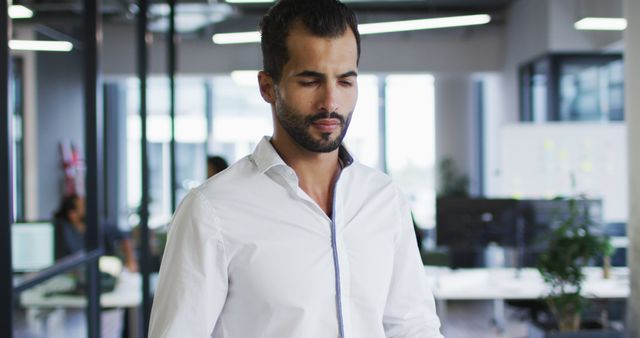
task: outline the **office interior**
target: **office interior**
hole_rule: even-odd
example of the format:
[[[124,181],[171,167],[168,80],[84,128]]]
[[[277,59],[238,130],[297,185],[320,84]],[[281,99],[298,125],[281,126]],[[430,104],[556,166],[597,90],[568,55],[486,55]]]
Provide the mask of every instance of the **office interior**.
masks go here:
[[[491,18],[483,24],[363,35],[359,68],[359,99],[345,143],[359,161],[390,174],[410,202],[428,282],[433,290],[446,337],[534,337],[535,313],[549,314],[540,295],[545,286],[535,267],[545,248],[544,237],[568,212],[567,199],[577,198],[580,210],[587,210],[595,233],[610,238],[612,277],[602,280],[602,258],[587,263],[592,308],[585,311],[585,319],[603,319],[615,337],[640,337],[638,248],[640,179],[632,175],[640,170],[640,97],[640,24],[640,3],[633,0],[356,0],[344,1],[355,9],[361,24],[483,14]],[[0,172],[3,299],[0,335],[7,337],[145,337],[154,286],[171,215],[187,192],[207,180],[207,156],[223,156],[230,164],[250,153],[262,136],[271,134],[271,112],[259,95],[256,76],[262,64],[259,43],[215,43],[216,34],[255,31],[260,17],[271,3],[240,3],[230,0],[98,0],[14,0],[3,3],[3,70]],[[87,208],[85,250],[63,257],[55,257],[57,229],[53,218],[65,193],[84,196]],[[134,243],[138,271],[128,270],[120,245],[104,245],[104,227],[116,227]],[[625,18],[625,26],[617,30],[579,30],[575,23],[587,17]],[[18,44],[26,39],[65,42],[58,51],[34,51]],[[33,11],[27,18],[10,17],[16,4]],[[507,289],[498,292],[502,280]]]

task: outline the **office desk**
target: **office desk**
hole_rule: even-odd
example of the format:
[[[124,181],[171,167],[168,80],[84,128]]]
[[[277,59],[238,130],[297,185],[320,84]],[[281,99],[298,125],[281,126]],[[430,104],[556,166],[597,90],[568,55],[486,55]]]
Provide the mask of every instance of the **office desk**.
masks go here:
[[[425,267],[428,282],[432,289],[438,306],[439,314],[444,326],[447,314],[447,300],[493,300],[494,319],[499,330],[503,329],[505,324],[504,313],[504,300],[527,300],[544,298],[550,292],[537,269],[527,268],[518,270],[514,268],[486,268],[453,270],[446,268]],[[586,267],[584,271],[586,278],[583,284],[583,295],[588,298],[599,299],[623,299],[629,297],[629,273],[628,268],[624,267],[612,269],[611,279],[602,279],[602,267]]]
[[[23,291],[20,296],[20,302],[27,310],[27,318],[37,318],[39,312],[54,309],[83,308],[87,305],[87,295],[50,294],[53,292],[71,290],[74,286],[74,280],[69,276],[65,275],[61,275],[30,289]],[[100,299],[100,303],[103,308],[131,308],[135,310],[130,312],[130,336],[136,337],[137,309],[142,302],[141,281],[141,276],[137,273],[133,273],[123,270],[118,279],[114,290],[110,292],[101,294]]]

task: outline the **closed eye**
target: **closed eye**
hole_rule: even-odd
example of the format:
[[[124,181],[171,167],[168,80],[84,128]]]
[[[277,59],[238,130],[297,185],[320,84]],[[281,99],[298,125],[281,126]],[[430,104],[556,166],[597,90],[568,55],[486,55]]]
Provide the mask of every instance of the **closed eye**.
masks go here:
[[[308,80],[306,81],[299,81],[299,84],[306,87],[317,85],[320,82],[317,80]]]
[[[353,81],[349,80],[340,80],[339,83],[344,86],[349,87],[353,86]]]

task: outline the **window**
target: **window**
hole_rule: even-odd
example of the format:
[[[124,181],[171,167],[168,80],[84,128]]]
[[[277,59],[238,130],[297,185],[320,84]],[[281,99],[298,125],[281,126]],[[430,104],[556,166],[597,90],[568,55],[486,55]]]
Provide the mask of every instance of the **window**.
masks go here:
[[[208,147],[208,154],[221,156],[226,159],[228,163],[232,163],[251,153],[263,135],[272,135],[272,125],[271,110],[268,104],[261,97],[257,82],[257,74],[253,72],[246,73],[235,73],[231,76],[216,76],[211,80],[212,114]]]
[[[389,173],[407,196],[413,212],[415,221],[420,228],[431,229],[435,226],[435,200],[436,196],[435,177],[435,116],[434,93],[434,78],[430,75],[391,75],[386,78],[386,129],[387,167]]]
[[[205,148],[206,140],[205,87],[202,79],[178,79],[176,86],[176,114],[175,129],[176,151],[176,205],[189,190],[204,181],[206,173],[206,157]],[[173,212],[171,206],[170,163],[171,122],[169,114],[169,84],[166,78],[149,78],[148,83],[148,105],[147,128],[149,176],[149,227],[154,228],[168,223]],[[139,83],[137,79],[130,79],[127,83],[127,189],[128,203],[130,214],[135,215],[141,199],[141,125],[139,113]],[[129,223],[136,224],[135,218]]]
[[[359,97],[350,126],[344,141],[350,152],[354,154],[360,162],[371,167],[382,169],[380,158],[380,143],[379,102],[378,77],[373,75],[359,75],[358,82]]]

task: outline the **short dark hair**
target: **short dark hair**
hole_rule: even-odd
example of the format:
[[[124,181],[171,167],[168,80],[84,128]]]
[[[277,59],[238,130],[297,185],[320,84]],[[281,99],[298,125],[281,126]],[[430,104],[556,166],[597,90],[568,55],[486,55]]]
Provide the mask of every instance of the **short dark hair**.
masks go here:
[[[227,162],[223,157],[219,156],[208,156],[207,159],[207,163],[208,169],[213,168],[217,170],[217,172],[216,173],[224,170],[228,167],[228,163]]]
[[[289,55],[286,43],[292,25],[298,20],[314,35],[319,37],[336,38],[342,36],[349,27],[355,36],[357,47],[357,62],[359,62],[360,52],[360,37],[357,26],[357,19],[355,13],[344,4],[336,0],[280,0],[269,9],[260,22],[262,55],[264,71],[270,75],[276,83],[280,80],[282,70],[289,59]]]

